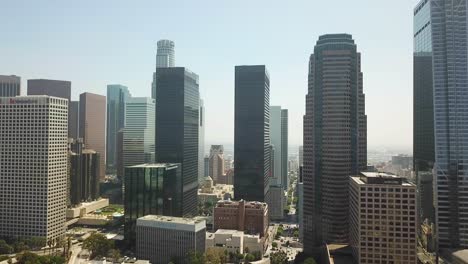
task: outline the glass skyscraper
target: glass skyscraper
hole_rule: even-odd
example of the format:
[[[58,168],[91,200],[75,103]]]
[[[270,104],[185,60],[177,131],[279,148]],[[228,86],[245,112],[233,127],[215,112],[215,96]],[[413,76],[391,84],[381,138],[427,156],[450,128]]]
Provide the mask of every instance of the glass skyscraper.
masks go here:
[[[130,241],[134,240],[136,219],[150,214],[172,216],[181,214],[182,208],[182,192],[183,188],[180,164],[139,164],[141,165],[130,166],[125,168],[125,193],[124,197],[125,217],[125,232],[126,240]]]
[[[156,98],[156,138],[155,142],[156,148],[156,161],[159,163],[182,163],[182,178],[183,188],[182,211],[174,216],[195,216],[197,213],[197,201],[199,149],[199,88],[198,75],[189,71],[185,68],[181,67],[174,67],[170,68],[158,68],[156,75],[156,87],[158,96]]]
[[[251,66],[235,66],[235,122],[234,161],[235,165],[234,190],[234,196],[236,200],[243,199],[249,201],[269,202],[269,179],[271,176],[270,160],[271,162],[270,149],[270,106],[269,102],[270,96],[270,80],[268,72],[264,65],[255,65]]]
[[[116,148],[117,144],[117,132],[124,127],[125,111],[125,104],[127,99],[131,96],[129,92],[127,87],[119,84],[112,85],[107,85],[107,116],[106,159],[106,164],[109,169],[114,170],[116,169],[117,156],[117,152]]]
[[[156,72],[158,68],[162,68],[175,67],[175,43],[170,40],[166,40],[162,39],[164,40],[159,40],[157,43],[156,66],[156,70],[153,74],[152,91],[152,98],[156,100]]]
[[[433,184],[422,183],[432,179],[426,176],[428,173],[432,173],[435,158],[434,149],[434,118],[433,95],[432,49],[432,39],[430,0],[423,0],[414,8],[414,42],[413,65],[413,162],[414,170],[416,174],[418,189],[419,211],[419,220],[421,222],[428,218],[431,222],[434,220],[434,213],[432,195],[432,190],[426,190]]]
[[[347,243],[349,234],[349,196],[348,192],[349,176],[365,170],[367,166],[367,139],[366,135],[367,119],[365,112],[365,103],[363,90],[360,53],[357,52],[357,47],[350,34],[327,34],[319,37],[309,62],[308,94],[306,96],[306,113],[304,117],[304,147],[303,186],[304,202],[303,207],[304,239],[304,250],[308,253],[314,253],[315,247],[320,246],[324,243]]]
[[[435,155],[436,188],[435,192],[436,208],[436,220],[438,236],[439,248],[468,248],[468,242],[468,53],[467,0],[448,1],[442,0],[431,0],[430,4],[432,40],[433,84]]]

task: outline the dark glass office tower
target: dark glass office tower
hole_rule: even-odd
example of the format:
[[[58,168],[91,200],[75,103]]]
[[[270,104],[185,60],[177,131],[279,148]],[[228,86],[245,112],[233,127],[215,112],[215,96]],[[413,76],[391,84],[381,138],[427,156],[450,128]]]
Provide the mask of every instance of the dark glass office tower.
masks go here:
[[[436,218],[439,248],[468,248],[468,77],[468,27],[467,0],[430,0],[432,40],[434,122],[436,190],[434,191],[436,199]]]
[[[174,212],[174,216],[195,216],[197,212],[198,165],[199,113],[199,90],[198,75],[195,74],[182,67],[173,67],[169,68],[158,68],[156,75],[156,89],[157,93],[156,102],[156,136],[155,145],[156,161],[159,163],[182,163],[182,177],[183,187],[182,210],[179,212]]]
[[[413,168],[416,174],[419,206],[419,221],[421,222],[428,218],[430,222],[434,221],[434,210],[432,197],[432,178],[427,175],[432,173],[435,158],[434,147],[434,122],[433,91],[432,47],[432,33],[431,24],[430,1],[423,0],[415,7],[413,20],[414,32],[413,75]]]
[[[350,34],[330,34],[320,36],[314,49],[314,53],[310,56],[309,67],[308,93],[306,97],[306,113],[304,117],[304,158],[303,174],[304,202],[303,206],[304,236],[304,250],[308,253],[314,253],[314,248],[325,243],[348,243],[349,209],[349,196],[348,192],[349,176],[358,174],[366,169],[367,163],[366,120],[360,58],[355,42]]]
[[[0,97],[11,97],[20,96],[21,94],[21,79],[19,76],[11,75],[10,76],[4,75],[0,75]]]
[[[234,179],[234,195],[236,200],[243,199],[249,201],[253,201],[268,202],[269,195],[270,161],[271,157],[270,150],[270,133],[269,129],[270,119],[270,105],[269,101],[270,93],[269,89],[270,83],[269,75],[264,65],[256,65],[252,66],[235,66],[235,130],[234,153],[235,172]]]
[[[58,80],[42,79],[31,79],[27,81],[27,95],[45,95],[63,98],[68,99],[69,103],[69,110],[68,137],[73,138],[74,133],[71,129],[73,128],[73,124],[69,123],[73,121],[72,115],[73,113],[71,107],[72,107],[71,102],[71,82],[69,81]]]
[[[124,197],[125,217],[125,238],[130,240],[134,239],[136,219],[150,214],[170,216],[182,214],[182,207],[183,191],[182,178],[180,164],[142,164],[140,165],[125,167],[125,193]]]

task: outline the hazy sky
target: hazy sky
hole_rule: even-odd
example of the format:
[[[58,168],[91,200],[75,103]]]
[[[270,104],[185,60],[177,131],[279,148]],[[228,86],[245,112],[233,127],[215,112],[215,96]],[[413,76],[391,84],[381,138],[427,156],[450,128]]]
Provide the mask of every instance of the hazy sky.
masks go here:
[[[86,91],[106,95],[106,84],[117,83],[127,85],[134,96],[150,96],[152,74],[155,69],[156,41],[166,38],[175,41],[176,65],[186,67],[200,75],[200,92],[205,101],[206,113],[206,144],[227,144],[233,142],[234,108],[234,65],[265,64],[270,72],[271,82],[271,104],[289,108],[289,144],[297,145],[302,144],[302,119],[305,109],[305,96],[307,89],[307,68],[309,56],[319,35],[329,33],[351,33],[362,55],[362,70],[364,74],[364,91],[366,95],[366,112],[368,116],[368,144],[370,148],[378,146],[393,147],[412,147],[412,12],[417,0],[325,0],[278,1],[274,0],[219,0],[163,1],[157,0],[139,1],[117,0],[43,1],[30,1],[16,0],[2,2],[0,21],[1,34],[0,51],[0,74],[14,74],[22,77],[24,95],[26,91],[26,80],[33,78],[46,78],[72,81],[72,99],[77,99],[79,94]]]

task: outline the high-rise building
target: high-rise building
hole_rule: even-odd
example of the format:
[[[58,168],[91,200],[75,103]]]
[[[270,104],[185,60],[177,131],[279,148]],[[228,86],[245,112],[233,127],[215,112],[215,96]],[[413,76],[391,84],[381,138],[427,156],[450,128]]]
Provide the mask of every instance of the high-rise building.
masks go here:
[[[306,113],[304,117],[304,160],[303,173],[304,195],[304,250],[308,253],[314,253],[315,247],[320,245],[324,242],[331,243],[348,243],[348,218],[349,196],[348,191],[349,175],[357,175],[360,171],[364,171],[367,165],[366,118],[364,107],[364,97],[362,83],[361,60],[355,43],[350,34],[327,34],[319,37],[313,53],[310,57],[309,67],[308,93],[306,97]]]
[[[288,157],[288,109],[282,109],[281,112],[281,164],[282,162],[281,168],[281,172],[283,189],[287,191],[289,184],[289,179],[288,172],[289,174]]]
[[[107,85],[107,119],[106,142],[106,165],[109,170],[113,172],[116,168],[117,154],[116,148],[117,144],[117,135],[118,131],[124,128],[125,110],[125,104],[128,98],[131,97],[130,93],[127,87],[119,84],[114,84],[112,85]]]
[[[69,102],[69,111],[68,130],[69,131],[68,136],[70,138],[75,139],[79,138],[79,101],[73,101]]]
[[[270,106],[270,116],[269,120],[270,140],[272,147],[273,145],[274,153],[273,158],[274,162],[271,165],[271,171],[270,186],[283,186],[282,167],[283,163],[282,162],[282,129],[281,106]],[[271,205],[270,206],[270,210],[272,210]],[[273,196],[272,199],[276,199]]]
[[[73,113],[70,108],[71,106],[70,101],[71,103],[71,82],[69,81],[56,80],[44,79],[31,79],[27,81],[27,95],[45,95],[63,98],[67,99],[69,102],[69,112],[68,110],[69,115],[68,119],[69,121],[68,125],[69,129],[68,135],[69,139],[73,134],[72,130],[73,124],[69,123],[75,121],[71,116]]]
[[[85,148],[93,150],[100,154],[100,164],[99,177],[102,181],[105,176],[105,152],[106,148],[105,146],[106,142],[105,138],[106,114],[106,98],[105,96],[89,93],[80,93],[79,120],[79,137],[84,139]]]
[[[434,147],[434,117],[433,94],[432,48],[432,33],[430,0],[421,0],[414,9],[413,26],[414,32],[413,45],[413,118],[413,164],[416,174],[420,171],[431,171],[435,160]]]
[[[175,51],[174,49],[175,45],[173,41],[169,40],[159,40],[157,43],[156,67],[156,71],[157,71],[158,68],[162,68],[175,67]],[[152,98],[156,100],[156,73],[155,71],[153,74],[152,93]]]
[[[189,253],[195,253],[202,254],[205,252],[206,230],[206,224],[205,220],[193,218],[187,218],[169,217],[153,215],[148,215],[138,219],[136,225],[136,254],[138,258],[148,260],[152,263],[169,263],[171,262],[185,264],[191,264],[188,259]]]
[[[234,160],[235,174],[234,181],[235,199],[240,200],[267,202],[269,198],[269,178],[271,177],[270,158],[269,148],[270,148],[269,114],[270,106],[269,101],[270,93],[269,89],[270,81],[269,75],[264,65],[257,65],[253,66],[235,66],[235,111]]]
[[[468,122],[468,81],[467,77],[468,61],[468,27],[467,4],[466,0],[455,1],[429,0],[431,17],[430,21],[431,33],[433,85],[435,164],[435,180],[436,218],[439,248],[468,248],[468,243],[468,131],[465,126]]]
[[[70,201],[72,206],[76,206],[83,202],[88,202],[96,200],[99,198],[99,174],[100,158],[98,153],[90,149],[84,149],[84,145],[82,139],[80,138],[75,140],[69,139],[70,178],[70,187],[69,185]]]
[[[11,75],[10,76],[4,75],[0,75],[0,97],[11,97],[20,96],[21,94],[21,79],[19,76]]]
[[[159,163],[182,163],[182,168],[183,190],[184,191],[182,203],[182,215],[175,216],[193,216],[197,214],[197,203],[199,148],[198,144],[199,138],[199,90],[198,75],[189,71],[185,68],[181,67],[173,67],[171,68],[158,68],[156,76],[156,87],[157,91],[156,104],[156,161]]]
[[[154,163],[155,142],[155,100],[148,97],[136,97],[132,98],[128,98],[125,105],[125,122],[123,134],[123,163],[125,167],[146,163]]]
[[[350,243],[355,260],[359,263],[375,264],[380,263],[400,263],[417,264],[417,229],[416,186],[411,183],[407,182],[405,178],[385,173],[363,172],[358,175],[350,177],[349,191],[350,195]]]
[[[209,160],[209,176],[211,176],[215,184],[219,183],[219,180],[223,177],[224,173],[224,149],[223,145],[211,145]]]
[[[428,218],[429,223],[433,223],[435,214],[434,202],[433,183],[433,175],[432,171],[420,171],[417,178],[417,188],[418,204],[419,212],[418,218],[420,222],[418,223],[420,224]]]
[[[199,184],[203,184],[205,177],[205,168],[204,164],[205,150],[205,112],[204,103],[202,99],[200,99],[199,118],[199,147],[198,160],[199,158],[198,165],[198,180]]]
[[[299,166],[303,166],[303,153],[304,155],[303,150],[303,146],[299,146],[299,150],[298,154],[299,160]]]
[[[125,217],[125,227],[126,239],[132,241],[134,237],[136,219],[151,214],[172,216],[173,215],[182,215],[182,185],[181,168],[180,164],[139,164],[141,165],[130,166],[125,168],[125,193],[124,197]]]
[[[211,175],[209,175],[210,171],[209,167],[210,165],[210,158],[209,156],[205,156],[204,159],[204,174],[205,178]]]
[[[0,237],[42,237],[48,239],[53,239],[63,236],[65,232],[67,193],[68,159],[67,133],[68,101],[61,98],[45,96],[0,97]]]
[[[175,67],[175,51],[174,49],[175,45],[174,41],[162,39],[164,40],[158,40],[157,45],[156,66],[156,68],[160,68]]]

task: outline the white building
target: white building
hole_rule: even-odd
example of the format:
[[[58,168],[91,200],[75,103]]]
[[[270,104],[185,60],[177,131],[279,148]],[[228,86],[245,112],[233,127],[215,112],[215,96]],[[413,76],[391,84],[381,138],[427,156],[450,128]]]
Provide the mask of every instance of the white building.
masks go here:
[[[125,125],[123,137],[123,162],[125,167],[147,163],[154,163],[155,133],[155,100],[148,97],[134,97],[132,98],[128,98],[125,105]]]
[[[205,251],[206,229],[206,222],[197,218],[186,218],[172,217],[153,215],[148,215],[137,219],[136,228],[136,254],[139,259],[144,259],[148,260],[152,263],[168,263],[175,260],[178,263],[186,263],[186,258],[189,252],[197,252],[202,253]]]
[[[47,239],[53,239],[64,235],[66,218],[68,147],[68,99],[45,96],[0,97],[0,237],[43,237]]]
[[[417,227],[416,186],[404,178],[390,174],[375,172],[362,172],[357,176],[350,177],[350,210],[349,214],[350,220],[350,242],[355,260],[362,264],[385,263],[400,263],[417,264]]]
[[[215,233],[209,232],[206,233],[206,249],[213,247],[220,247],[230,252],[234,253],[238,252],[243,254],[246,248],[248,248],[249,252],[254,252],[259,251],[263,256],[264,252],[264,240],[258,235],[250,235],[246,234],[242,231],[233,230],[227,229],[218,229]]]

